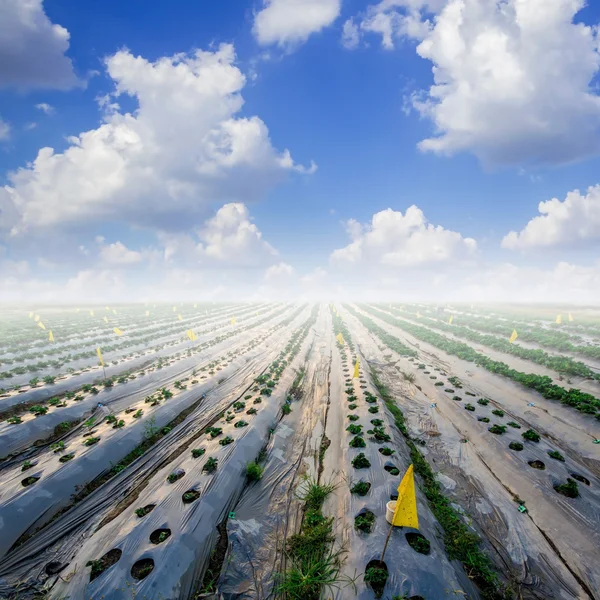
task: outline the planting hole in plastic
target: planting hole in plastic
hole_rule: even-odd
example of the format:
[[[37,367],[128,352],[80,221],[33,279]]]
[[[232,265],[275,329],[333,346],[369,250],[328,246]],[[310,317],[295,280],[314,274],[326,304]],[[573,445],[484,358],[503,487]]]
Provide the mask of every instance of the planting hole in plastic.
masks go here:
[[[405,534],[406,539],[411,548],[417,552],[426,555],[430,553],[430,543],[425,536],[419,533],[414,532],[410,532]]]
[[[131,575],[134,579],[138,580],[142,580],[150,574],[154,569],[154,563],[153,559],[149,558],[139,559],[132,567],[131,570]]]
[[[570,473],[571,477],[576,480],[588,486],[590,486],[590,482],[588,479],[581,475],[576,473]]]
[[[157,545],[165,541],[171,536],[171,529],[157,529],[151,533],[150,538],[150,542]]]
[[[199,491],[192,489],[191,489],[187,491],[182,495],[182,500],[184,504],[188,504],[193,502],[197,500],[200,496],[201,495]]]
[[[117,548],[110,550],[97,561],[91,561],[85,566],[91,566],[92,568],[90,575],[90,582],[99,576],[105,571],[118,562],[122,555],[122,550]]]
[[[364,578],[365,582],[372,588],[376,598],[381,598],[389,575],[388,568],[385,562],[378,560],[372,560],[366,565]]]
[[[545,465],[542,461],[538,460],[533,460],[528,462],[529,466],[536,469],[541,470],[545,470]]]

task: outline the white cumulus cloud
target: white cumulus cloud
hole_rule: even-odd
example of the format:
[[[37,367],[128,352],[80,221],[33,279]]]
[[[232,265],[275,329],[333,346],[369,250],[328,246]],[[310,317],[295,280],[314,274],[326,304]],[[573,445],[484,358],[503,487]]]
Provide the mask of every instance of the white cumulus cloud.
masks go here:
[[[290,171],[313,173],[316,165],[306,169],[295,164],[287,150],[278,153],[271,144],[266,125],[257,116],[235,117],[244,103],[240,93],[246,80],[235,64],[235,54],[232,45],[222,45],[213,52],[197,51],[192,54],[161,58],[153,63],[124,49],[106,60],[107,70],[115,85],[115,96],[126,94],[136,99],[139,108],[133,113],[124,113],[112,107],[105,115],[104,124],[69,139],[70,145],[63,153],[57,153],[51,148],[42,148],[33,162],[9,175],[10,184],[0,190],[0,207],[13,216],[12,230],[15,235],[31,229],[116,221],[138,226],[167,230],[190,229],[213,202],[254,201]]]
[[[19,89],[44,88],[69,89],[78,84],[71,61],[65,54],[69,47],[69,32],[63,27],[50,21],[44,11],[42,0],[1,0],[0,5],[0,87],[11,87]]]
[[[522,250],[531,248],[564,246],[575,245],[582,242],[600,241],[600,184],[589,188],[584,196],[577,190],[569,192],[564,201],[555,198],[539,203],[538,208],[540,215],[530,220],[520,232],[512,231],[503,238],[501,247]]]
[[[264,6],[255,16],[253,32],[258,42],[263,46],[275,44],[281,47],[289,48],[305,42],[312,34],[320,31],[334,22],[340,14],[341,0],[264,0]]]
[[[104,246],[100,250],[100,261],[113,265],[125,265],[139,263],[142,259],[141,253],[127,248],[122,242],[118,241],[114,243]]]
[[[360,22],[361,31],[378,32],[385,48],[392,49],[396,38],[418,39],[417,54],[432,64],[433,84],[427,89],[412,94],[408,103],[435,126],[435,134],[419,143],[419,149],[447,156],[462,151],[473,152],[485,165],[558,164],[571,162],[600,152],[600,98],[593,83],[600,70],[598,28],[577,20],[577,14],[584,6],[584,0],[417,0],[385,0],[367,9]]]
[[[55,111],[54,107],[47,103],[40,103],[35,105],[35,108],[43,112],[48,115],[52,115]]]
[[[347,230],[352,240],[348,246],[334,251],[330,258],[333,264],[365,264],[369,267],[383,266],[388,267],[414,267],[472,259],[477,251],[477,242],[471,238],[463,238],[460,233],[448,230],[440,226],[435,226],[428,222],[423,213],[418,207],[413,205],[408,208],[405,213],[387,209],[374,214],[370,223],[363,225],[351,219],[347,224]]]

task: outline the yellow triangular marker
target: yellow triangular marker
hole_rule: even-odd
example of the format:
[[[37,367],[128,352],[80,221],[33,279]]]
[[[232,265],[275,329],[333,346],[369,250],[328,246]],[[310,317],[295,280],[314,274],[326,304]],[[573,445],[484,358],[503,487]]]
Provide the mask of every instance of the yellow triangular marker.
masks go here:
[[[178,316],[178,320],[182,321],[182,317],[179,313]]]
[[[35,313],[31,312],[29,314],[29,318],[33,318],[34,314]]]
[[[98,347],[96,351],[99,361],[102,366],[104,366],[103,356],[102,355],[100,347]]]
[[[36,322],[38,322],[40,320],[40,316],[36,314],[34,320]]]
[[[123,335],[123,332],[118,328],[114,328],[113,330],[115,334],[119,336]]]
[[[453,320],[453,315],[451,315],[449,319],[448,324],[451,325]]]
[[[344,343],[344,339],[342,334],[340,333],[338,333],[336,337],[337,341],[341,344],[343,345]]]
[[[513,331],[509,339],[509,341],[511,344],[517,339],[518,335],[516,331],[517,330],[513,330]]]
[[[359,369],[360,363],[358,359],[357,358],[354,369],[353,378],[358,378],[359,376]]]
[[[49,342],[54,342],[55,340],[52,332],[50,329],[49,334]]]
[[[408,468],[398,488],[398,497],[392,523],[395,526],[419,529],[417,508],[413,467],[412,463]]]
[[[108,323],[108,318],[105,316],[103,319],[105,322],[106,323]]]
[[[556,320],[556,324],[561,324],[562,322],[562,316],[560,313],[558,316],[557,314]]]
[[[40,320],[38,323],[38,325],[39,327],[44,330],[46,329],[44,325]]]
[[[572,315],[569,311],[568,316],[568,318],[569,322],[575,321],[574,320]]]

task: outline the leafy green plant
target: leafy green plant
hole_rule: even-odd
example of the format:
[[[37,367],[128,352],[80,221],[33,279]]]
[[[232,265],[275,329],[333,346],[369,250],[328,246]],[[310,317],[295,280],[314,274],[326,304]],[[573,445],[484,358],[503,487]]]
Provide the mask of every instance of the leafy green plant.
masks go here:
[[[467,405],[464,405],[465,410],[467,410],[473,412],[476,410],[475,406],[469,403],[465,404]]]
[[[516,429],[520,429],[521,427],[519,424],[513,421],[509,421],[507,424],[509,426]]]
[[[361,448],[366,447],[366,443],[362,437],[360,436],[356,436],[349,442],[349,446],[353,448]]]
[[[372,465],[371,464],[367,457],[366,457],[364,453],[359,453],[352,461],[352,463],[353,467],[357,469],[368,468]]]
[[[570,478],[567,478],[567,482],[563,484],[557,485],[554,486],[555,491],[567,497],[571,498],[575,498],[579,496],[579,492],[577,482]]]
[[[63,455],[63,456],[59,458],[59,462],[64,463],[65,463],[73,459],[75,455],[74,453],[68,453],[70,454]]]
[[[354,435],[358,435],[362,433],[362,430],[363,426],[361,425],[356,425],[352,423],[346,428],[346,432],[347,431]]]
[[[547,452],[548,456],[552,458],[561,462],[565,462],[565,459],[563,455],[559,452],[554,450],[551,450]]]
[[[379,408],[376,406],[372,406],[368,408],[368,412],[372,414],[376,414],[379,412]]]
[[[382,447],[378,449],[380,453],[385,456],[390,456],[394,454],[395,452],[396,451],[388,447]]]
[[[207,428],[206,433],[210,435],[210,437],[214,439],[216,437],[222,434],[222,428],[218,427],[211,427]]]
[[[360,514],[355,517],[354,528],[365,533],[371,533],[376,522],[376,517],[374,513],[368,510]]]
[[[232,437],[228,436],[226,436],[226,437],[220,440],[219,443],[220,445],[225,446],[230,444],[234,442],[234,440]]]
[[[379,567],[370,567],[365,570],[364,581],[370,585],[374,592],[375,598],[380,598],[383,594],[385,584],[388,578],[388,574],[387,570]]]
[[[246,478],[250,481],[256,481],[260,480],[264,471],[263,467],[255,461],[253,461],[246,464]]]
[[[50,445],[50,449],[55,453],[61,452],[65,450],[65,445],[64,441],[59,441]]]
[[[198,458],[205,454],[206,450],[203,448],[195,448],[197,449],[192,449],[191,452],[193,458]]]
[[[522,451],[524,447],[522,443],[514,441],[512,442],[510,442],[509,447],[511,450],[518,451]]]
[[[22,423],[22,421],[21,417],[17,416],[12,416],[8,418],[7,421],[10,424],[18,424]]]
[[[216,470],[218,466],[218,459],[217,459],[213,457],[209,457],[203,467],[202,470],[208,473],[213,473],[211,472],[217,471]]]
[[[487,430],[496,435],[501,435],[505,433],[506,431],[506,426],[502,426],[497,424],[495,424]]]
[[[490,421],[490,419],[486,417],[478,417],[478,421],[486,423],[489,423]]]
[[[29,413],[30,412],[36,416],[36,417],[44,415],[48,412],[48,408],[43,406],[38,405],[34,405],[29,409]]]
[[[24,472],[32,468],[36,465],[27,459],[23,464],[21,469],[23,473]]]
[[[173,483],[182,478],[185,474],[185,473],[182,469],[175,472],[170,473],[167,477],[167,481],[170,483]]]
[[[89,437],[85,440],[84,445],[89,447],[90,446],[94,445],[100,441],[100,437]]]
[[[539,434],[533,430],[532,429],[528,429],[528,430],[523,433],[522,432],[522,437],[526,440],[538,443],[541,439]]]
[[[371,483],[362,481],[359,481],[351,486],[350,490],[352,494],[355,494],[361,496],[365,496],[369,491],[371,487]]]
[[[487,406],[488,405],[490,401],[488,399],[484,399],[482,398],[478,400],[477,403],[483,406]]]
[[[292,410],[290,405],[286,403],[285,402],[282,406],[282,411],[283,415],[288,415],[290,414]]]
[[[505,412],[499,409],[494,409],[493,411],[492,409],[492,414],[493,414],[499,417],[504,417]]]

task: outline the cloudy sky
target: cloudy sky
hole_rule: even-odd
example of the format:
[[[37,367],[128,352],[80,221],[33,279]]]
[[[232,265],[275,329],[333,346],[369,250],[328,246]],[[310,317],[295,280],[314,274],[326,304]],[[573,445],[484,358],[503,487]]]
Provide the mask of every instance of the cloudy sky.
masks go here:
[[[600,289],[600,5],[582,0],[223,0],[216,1],[78,0],[0,0],[0,300],[20,303],[154,300],[330,299],[468,301],[494,300],[599,303]]]

